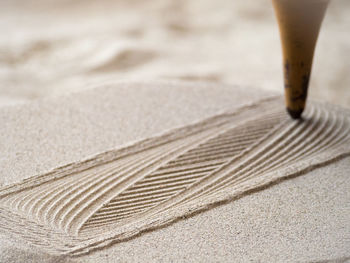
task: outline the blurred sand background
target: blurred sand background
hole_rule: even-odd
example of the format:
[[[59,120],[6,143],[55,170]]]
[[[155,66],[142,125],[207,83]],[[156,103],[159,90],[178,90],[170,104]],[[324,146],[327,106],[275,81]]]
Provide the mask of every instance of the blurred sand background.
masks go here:
[[[111,81],[140,80],[177,80],[223,82],[272,90],[282,91],[281,51],[277,25],[270,0],[245,1],[241,0],[147,0],[90,1],[54,0],[5,0],[0,2],[0,29],[2,33],[0,39],[0,106],[26,102],[45,97],[72,92],[98,86]],[[334,0],[330,5],[321,32],[315,58],[310,90],[311,97],[350,107],[350,0]]]

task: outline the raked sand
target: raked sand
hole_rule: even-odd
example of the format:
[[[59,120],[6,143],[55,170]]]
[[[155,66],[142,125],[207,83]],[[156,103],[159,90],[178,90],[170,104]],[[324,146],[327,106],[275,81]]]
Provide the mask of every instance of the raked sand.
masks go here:
[[[3,108],[0,112],[1,127],[0,140],[4,155],[1,159],[0,218],[2,261],[18,261],[22,258],[32,258],[33,262],[41,260],[107,261],[182,260],[194,261],[205,260],[245,261],[249,259],[267,261],[313,261],[333,259],[345,260],[349,256],[349,188],[348,177],[350,148],[350,115],[348,110],[318,102],[309,102],[303,121],[292,121],[285,113],[281,95],[231,86],[198,83],[194,84],[158,82],[154,83],[116,84],[68,96],[43,100],[27,105]]]

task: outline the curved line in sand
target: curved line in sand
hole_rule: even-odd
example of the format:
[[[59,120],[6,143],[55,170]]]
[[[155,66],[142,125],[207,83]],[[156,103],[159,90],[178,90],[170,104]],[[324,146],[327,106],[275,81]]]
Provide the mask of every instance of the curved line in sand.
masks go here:
[[[184,215],[218,201],[228,199],[231,195],[241,193],[297,172],[310,166],[320,164],[341,155],[350,153],[350,123],[348,113],[322,105],[311,104],[302,122],[291,121],[278,106],[280,102],[276,99],[268,102],[261,102],[258,106],[242,109],[239,113],[226,114],[202,122],[181,136],[160,144],[157,138],[149,147],[130,155],[100,164],[85,170],[32,187],[4,195],[0,200],[0,229],[26,240],[53,253],[74,253],[103,244],[109,240],[117,240],[134,235],[142,230],[169,221],[177,215]]]

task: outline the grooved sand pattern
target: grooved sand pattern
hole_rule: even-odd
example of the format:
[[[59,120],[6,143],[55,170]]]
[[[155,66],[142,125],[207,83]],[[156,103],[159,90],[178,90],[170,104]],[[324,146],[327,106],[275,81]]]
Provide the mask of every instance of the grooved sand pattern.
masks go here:
[[[235,112],[215,116],[201,122],[150,140],[146,143],[137,143],[121,156],[116,151],[108,154],[118,156],[104,163],[98,162],[88,167],[83,161],[79,167],[72,168],[68,175],[51,177],[39,184],[24,183],[19,186],[0,189],[0,229],[17,238],[21,238],[54,254],[64,254],[77,255],[102,246],[134,236],[142,231],[166,224],[178,218],[209,207],[215,203],[233,198],[278,180],[302,173],[312,168],[350,154],[350,126],[349,113],[332,107],[315,103],[310,104],[303,121],[291,121],[277,98],[263,100],[259,103],[244,107]]]

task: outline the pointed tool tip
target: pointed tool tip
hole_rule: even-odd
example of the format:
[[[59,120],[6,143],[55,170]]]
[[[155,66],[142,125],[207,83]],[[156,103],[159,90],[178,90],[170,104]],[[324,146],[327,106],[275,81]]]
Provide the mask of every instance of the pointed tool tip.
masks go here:
[[[287,111],[292,118],[295,119],[301,119],[301,114],[302,116],[303,109],[299,110],[292,110],[288,108],[287,107]]]

